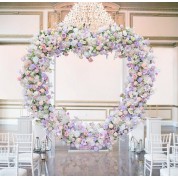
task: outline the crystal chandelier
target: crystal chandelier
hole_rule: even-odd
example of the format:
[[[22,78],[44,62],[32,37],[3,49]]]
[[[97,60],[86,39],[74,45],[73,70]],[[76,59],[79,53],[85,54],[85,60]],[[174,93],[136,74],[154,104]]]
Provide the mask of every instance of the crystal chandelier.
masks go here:
[[[103,3],[93,2],[79,2],[74,5],[69,13],[64,19],[63,23],[67,25],[70,25],[75,26],[78,28],[85,27],[90,29],[90,31],[95,32],[98,30],[98,29],[107,27],[106,28],[110,25],[114,23],[114,22],[111,17],[110,14],[107,13],[102,4]]]

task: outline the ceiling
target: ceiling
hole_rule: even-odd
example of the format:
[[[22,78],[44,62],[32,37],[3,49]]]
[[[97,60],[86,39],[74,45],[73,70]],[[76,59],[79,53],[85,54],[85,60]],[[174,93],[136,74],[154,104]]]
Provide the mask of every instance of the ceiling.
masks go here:
[[[173,10],[178,11],[178,2],[113,2],[119,5],[121,10],[122,9],[143,10]],[[59,3],[59,4],[63,2],[0,2],[0,9],[16,9],[14,8],[23,9],[27,9],[31,8],[40,9],[53,9],[55,5]]]

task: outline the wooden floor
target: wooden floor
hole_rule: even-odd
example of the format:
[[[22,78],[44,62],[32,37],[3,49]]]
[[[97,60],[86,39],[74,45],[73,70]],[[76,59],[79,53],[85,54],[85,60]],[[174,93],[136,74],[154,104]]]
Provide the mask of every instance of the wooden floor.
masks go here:
[[[143,175],[144,163],[144,152],[138,154],[129,151],[128,142],[128,137],[121,139],[118,144],[114,145],[113,151],[106,152],[108,151],[102,152],[68,152],[68,148],[64,146],[57,146],[54,152],[50,152],[48,156],[48,160],[42,162],[42,175],[57,176],[139,176]],[[178,128],[172,127],[162,127],[162,133],[169,133],[171,132],[178,133]],[[153,174],[159,176],[159,171],[154,169]]]

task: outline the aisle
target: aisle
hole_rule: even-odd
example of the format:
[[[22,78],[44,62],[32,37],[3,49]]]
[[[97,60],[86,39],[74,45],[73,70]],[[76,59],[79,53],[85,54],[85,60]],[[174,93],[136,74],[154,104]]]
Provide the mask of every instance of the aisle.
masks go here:
[[[125,140],[120,140],[120,144],[118,144],[114,145],[114,147],[112,151],[99,152],[98,153],[94,152],[68,152],[68,151],[67,147],[62,146],[58,146],[55,153],[55,159],[48,159],[48,163],[47,161],[49,175],[62,176],[102,176],[135,175],[143,175],[143,154],[138,155],[128,151],[128,139],[127,136]],[[54,168],[52,165],[54,162]]]
[[[128,138],[126,135],[126,138],[122,140],[114,146],[113,150],[109,152],[101,152],[97,153],[93,152],[68,152],[67,146],[57,146],[56,148],[55,155],[50,156],[47,161],[47,170],[49,175],[62,176],[139,176],[143,175],[144,164],[143,159],[144,161],[144,152],[137,154],[133,152],[128,151]],[[167,133],[171,132],[178,133],[178,129],[174,127],[163,127],[162,129],[163,133]],[[159,170],[154,170],[153,173],[154,176],[159,176]],[[45,172],[45,167],[42,165],[42,167]]]

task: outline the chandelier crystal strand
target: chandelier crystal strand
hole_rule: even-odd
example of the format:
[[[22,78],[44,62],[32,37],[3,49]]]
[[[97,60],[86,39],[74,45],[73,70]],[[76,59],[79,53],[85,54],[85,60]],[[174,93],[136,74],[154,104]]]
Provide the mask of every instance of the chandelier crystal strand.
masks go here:
[[[99,29],[102,28],[106,28],[113,24],[114,24],[114,22],[110,15],[110,14],[107,13],[102,4],[103,3],[93,2],[79,2],[74,5],[69,13],[64,19],[63,23],[70,26],[75,26],[78,28],[86,27],[86,28],[90,29],[91,32],[95,32]]]

